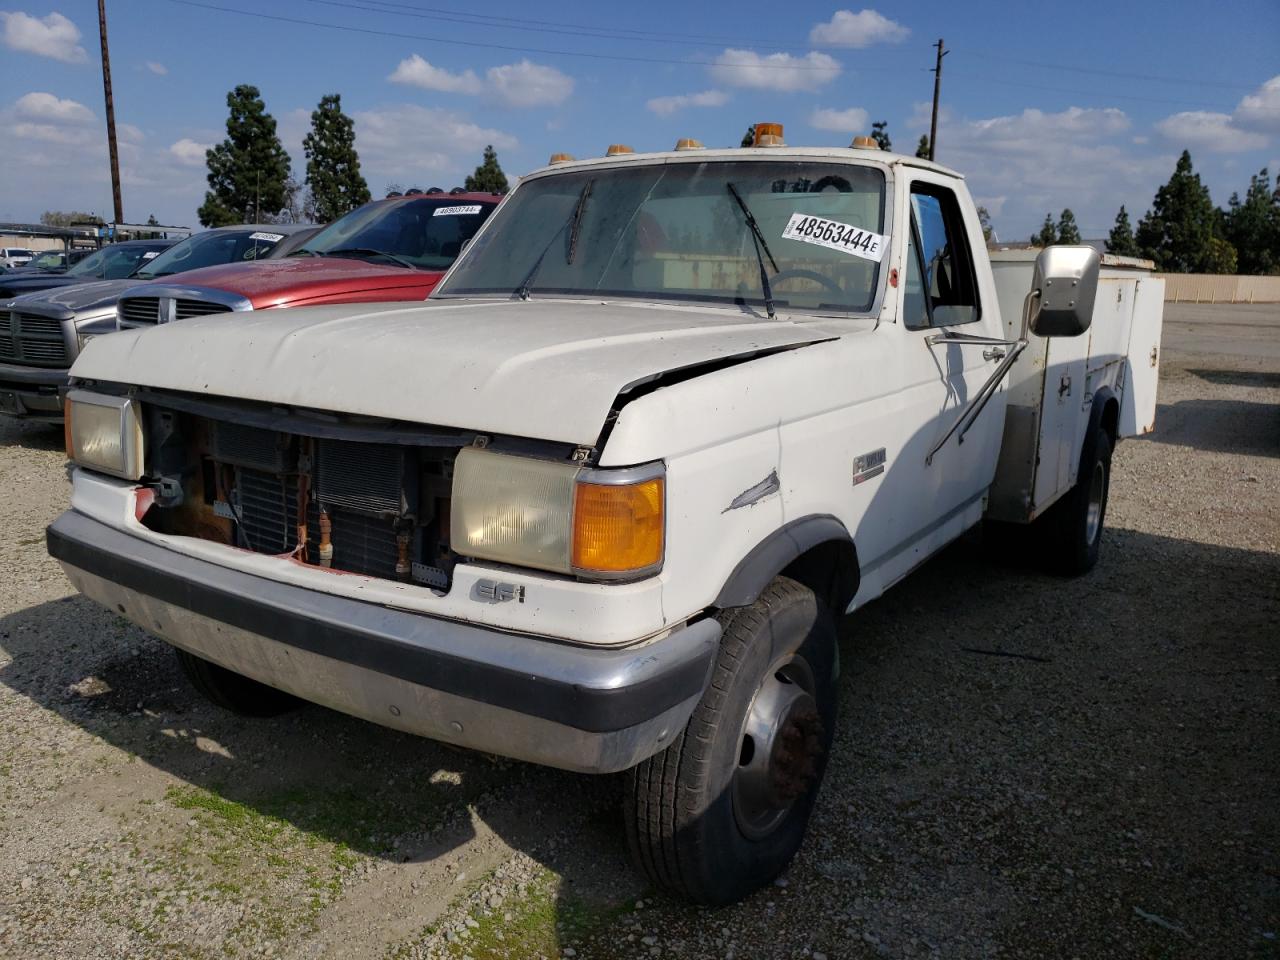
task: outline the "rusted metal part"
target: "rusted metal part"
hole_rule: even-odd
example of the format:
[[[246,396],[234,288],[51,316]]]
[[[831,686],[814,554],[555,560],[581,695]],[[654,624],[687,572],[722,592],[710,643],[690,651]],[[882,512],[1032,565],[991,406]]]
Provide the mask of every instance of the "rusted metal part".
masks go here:
[[[319,525],[320,537],[318,547],[318,560],[321,567],[330,568],[332,563],[334,549],[331,541],[332,521],[327,511],[322,506],[319,515]]]
[[[770,765],[773,791],[782,805],[790,804],[804,795],[817,779],[819,761],[823,752],[822,742],[823,726],[817,710],[811,706],[792,710],[779,733],[774,756]]]

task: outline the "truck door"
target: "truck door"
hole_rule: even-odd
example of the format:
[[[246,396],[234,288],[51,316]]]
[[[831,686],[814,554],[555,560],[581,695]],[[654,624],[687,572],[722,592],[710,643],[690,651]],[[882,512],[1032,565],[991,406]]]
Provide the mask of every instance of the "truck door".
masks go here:
[[[998,338],[1003,335],[993,290],[979,279],[987,274],[980,229],[961,214],[972,202],[960,196],[944,177],[936,181],[922,178],[912,182],[902,227],[908,231],[901,285],[903,429],[912,431],[900,454],[919,460],[899,475],[912,478],[913,489],[899,491],[913,502],[896,520],[899,560],[883,570],[886,585],[909,571],[920,560],[959,533],[981,514],[983,497],[992,482],[1004,417],[1004,390],[991,401],[961,443],[953,436],[926,466],[927,453],[966,410],[1003,355],[996,347],[955,343],[931,344],[929,339],[946,330]],[[978,271],[978,254],[983,255],[982,271]]]

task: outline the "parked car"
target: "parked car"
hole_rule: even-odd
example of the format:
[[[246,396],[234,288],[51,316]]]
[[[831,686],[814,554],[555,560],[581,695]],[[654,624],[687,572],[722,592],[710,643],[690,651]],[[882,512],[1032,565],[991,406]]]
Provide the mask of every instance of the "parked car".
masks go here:
[[[61,273],[23,273],[7,274],[0,278],[0,300],[61,286],[68,286],[96,280],[129,278],[143,264],[171,246],[176,242],[168,239],[124,241],[102,247]]]
[[[116,331],[116,302],[123,291],[137,285],[139,280],[166,277],[209,264],[248,261],[286,255],[318,230],[315,226],[270,224],[223,227],[199,233],[177,243],[146,261],[130,277],[62,286],[0,302],[0,414],[57,422],[62,415],[59,391],[67,383],[67,371],[85,343],[96,336]]]
[[[39,252],[24,266],[11,269],[9,276],[24,275],[28,273],[55,274],[63,273],[70,267],[96,252],[90,249],[72,249],[68,250],[52,250]]]
[[[33,258],[34,254],[32,250],[24,248],[6,247],[0,249],[0,264],[11,269],[24,266]]]
[[[76,361],[68,404],[73,506],[48,528],[48,547],[81,592],[171,643],[194,686],[216,703],[254,715],[287,709],[296,695],[409,733],[591,774],[619,772],[629,845],[652,885],[680,898],[722,905],[774,880],[800,847],[822,780],[836,737],[838,618],[874,600],[951,541],[985,521],[1023,526],[1044,562],[1065,574],[1083,574],[1099,560],[1114,444],[1153,429],[1164,284],[1148,264],[1061,245],[992,267],[976,206],[960,173],[916,157],[888,154],[861,136],[848,149],[784,147],[779,126],[756,125],[756,147],[622,155],[554,165],[525,176],[425,304],[305,307],[256,317],[208,317],[99,339]]]
[[[501,200],[499,195],[439,192],[387,198],[366,204],[330,224],[286,256],[262,263],[236,263],[194,271],[184,275],[180,284],[161,286],[150,284],[124,292],[119,305],[120,327],[130,328],[210,313],[347,302],[422,301]]]

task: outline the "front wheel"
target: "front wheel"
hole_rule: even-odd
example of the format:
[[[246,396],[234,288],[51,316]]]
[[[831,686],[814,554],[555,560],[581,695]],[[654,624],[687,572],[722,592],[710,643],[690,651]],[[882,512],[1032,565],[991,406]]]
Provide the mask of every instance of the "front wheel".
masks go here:
[[[249,678],[175,647],[174,649],[179,665],[193,687],[212,703],[239,715],[253,717],[270,717],[286,712],[300,705],[301,701],[289,694]]]
[[[625,801],[626,826],[633,857],[651,882],[674,896],[714,906],[735,902],[782,873],[800,846],[822,778],[834,730],[836,633],[832,615],[809,588],[783,577],[775,579],[754,604],[722,613],[723,634],[711,682],[682,734],[667,749],[629,771]]]

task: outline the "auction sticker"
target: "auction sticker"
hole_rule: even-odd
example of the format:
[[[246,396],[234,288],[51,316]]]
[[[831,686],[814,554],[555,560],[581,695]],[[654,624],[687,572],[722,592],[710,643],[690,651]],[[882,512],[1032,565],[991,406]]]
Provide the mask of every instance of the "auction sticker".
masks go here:
[[[782,234],[783,238],[818,245],[877,262],[882,261],[887,245],[887,237],[852,225],[819,217],[796,213],[791,217]]]
[[[271,242],[277,242],[283,239],[284,235],[275,233],[263,232],[255,232],[250,235],[249,239]]]
[[[434,211],[433,216],[468,215],[474,215],[480,213],[481,209],[481,205],[463,205],[459,206],[440,207]]]

